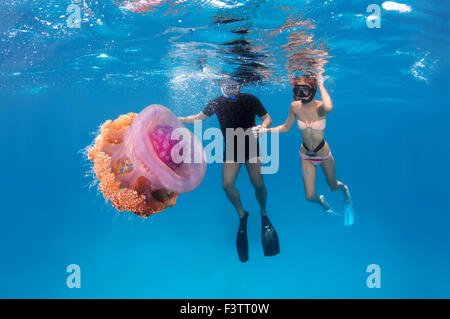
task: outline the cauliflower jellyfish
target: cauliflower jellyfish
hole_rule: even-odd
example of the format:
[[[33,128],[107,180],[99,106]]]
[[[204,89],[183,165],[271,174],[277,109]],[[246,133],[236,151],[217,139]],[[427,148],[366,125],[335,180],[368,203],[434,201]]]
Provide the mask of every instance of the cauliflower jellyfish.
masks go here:
[[[147,107],[139,114],[131,113],[122,115],[113,121],[109,120],[102,124],[100,130],[92,146],[88,147],[88,157],[93,163],[93,170],[98,181],[100,190],[105,198],[120,211],[130,211],[142,217],[147,217],[175,205],[179,194],[191,191],[201,183],[205,175],[206,169],[205,153],[200,140],[179,122],[176,116],[166,107],[154,104]]]

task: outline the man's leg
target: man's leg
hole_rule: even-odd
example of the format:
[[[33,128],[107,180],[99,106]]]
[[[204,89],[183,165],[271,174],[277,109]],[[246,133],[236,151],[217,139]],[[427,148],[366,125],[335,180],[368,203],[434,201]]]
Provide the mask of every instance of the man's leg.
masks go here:
[[[239,193],[235,187],[234,188],[235,181],[241,165],[241,163],[228,163],[224,162],[222,167],[223,177],[223,187],[228,198],[233,205],[236,209],[239,215],[240,221],[236,241],[236,245],[239,259],[241,262],[245,262],[249,259],[248,252],[247,222],[248,214],[243,210],[241,202]]]
[[[275,229],[271,223],[267,215],[266,210],[266,203],[267,193],[266,188],[264,184],[263,179],[261,172],[261,162],[258,158],[258,163],[246,163],[246,167],[249,174],[250,179],[255,189],[255,194],[261,208],[262,224],[262,231],[261,235],[264,254],[266,256],[274,256],[280,253],[280,248],[278,235]]]
[[[257,163],[250,163],[246,162],[246,167],[251,181],[254,187],[255,191],[255,195],[261,208],[261,215],[264,216],[266,215],[266,207],[267,191],[263,181],[263,178],[261,172],[261,162],[259,158]]]
[[[222,166],[222,178],[223,182],[222,183],[223,188],[229,200],[233,205],[236,209],[241,219],[245,214],[245,212],[242,206],[238,190],[234,186],[237,175],[241,166],[241,163],[234,163],[236,162],[230,163],[224,162]]]

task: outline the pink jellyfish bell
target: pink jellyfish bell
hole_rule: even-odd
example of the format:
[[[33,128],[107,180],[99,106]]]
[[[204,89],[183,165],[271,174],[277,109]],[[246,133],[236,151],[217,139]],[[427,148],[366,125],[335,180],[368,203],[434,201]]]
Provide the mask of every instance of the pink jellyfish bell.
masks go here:
[[[195,189],[203,180],[206,170],[206,162],[204,150],[199,139],[180,123],[175,115],[166,107],[154,104],[147,107],[139,114],[131,113],[121,116],[114,121],[108,120],[102,126],[93,146],[88,149],[88,157],[94,163],[93,169],[99,181],[100,189],[105,198],[110,200],[112,205],[120,211],[130,211],[140,216],[146,217],[161,211],[170,206],[174,206],[178,195]]]

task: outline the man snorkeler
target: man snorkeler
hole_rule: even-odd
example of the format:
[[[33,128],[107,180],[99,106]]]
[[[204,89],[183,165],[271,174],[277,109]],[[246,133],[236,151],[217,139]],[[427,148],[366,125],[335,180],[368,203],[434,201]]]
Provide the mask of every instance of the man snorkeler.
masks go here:
[[[230,79],[220,82],[222,95],[210,101],[200,113],[178,119],[182,122],[188,124],[193,124],[197,121],[203,121],[216,113],[225,142],[224,155],[224,161],[222,167],[222,182],[223,188],[228,198],[239,214],[240,220],[236,243],[238,255],[241,262],[247,262],[248,255],[247,221],[249,214],[242,206],[239,193],[235,186],[235,182],[242,163],[245,163],[251,182],[255,189],[256,198],[261,208],[262,226],[262,243],[265,256],[274,256],[280,252],[278,236],[267,215],[266,206],[267,191],[261,173],[261,160],[259,156],[259,146],[257,138],[252,135],[251,128],[255,126],[255,119],[256,115],[263,121],[261,127],[268,128],[272,121],[269,115],[258,98],[250,94],[241,93],[241,84],[236,81]],[[245,134],[237,134],[238,131],[245,131]]]

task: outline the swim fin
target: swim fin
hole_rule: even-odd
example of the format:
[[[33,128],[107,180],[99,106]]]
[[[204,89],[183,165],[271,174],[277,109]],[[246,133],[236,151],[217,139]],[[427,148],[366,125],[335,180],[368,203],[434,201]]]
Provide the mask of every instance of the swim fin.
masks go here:
[[[350,226],[354,223],[355,215],[354,208],[350,193],[348,187],[344,196],[344,225],[346,226]]]
[[[280,253],[279,239],[276,231],[269,219],[268,216],[262,216],[262,244],[265,256],[274,256]]]
[[[243,263],[245,262],[249,259],[248,254],[248,247],[247,226],[247,219],[249,215],[250,214],[246,211],[244,216],[240,218],[240,225],[239,225],[237,237],[236,244],[239,260]]]

